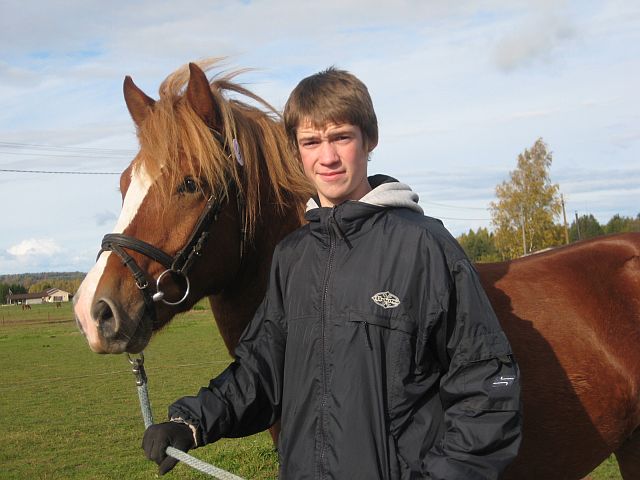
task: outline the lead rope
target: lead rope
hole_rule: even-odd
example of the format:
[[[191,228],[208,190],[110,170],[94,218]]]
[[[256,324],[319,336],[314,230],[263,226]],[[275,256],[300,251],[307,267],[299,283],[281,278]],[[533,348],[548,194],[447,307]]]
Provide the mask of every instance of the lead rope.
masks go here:
[[[145,429],[154,423],[148,393],[147,378],[144,366],[144,355],[141,353],[139,358],[133,358],[127,354],[128,359],[132,366],[132,371],[135,378]],[[209,475],[219,480],[244,480],[243,478],[200,460],[184,452],[173,447],[169,446],[166,450],[166,454],[184,463],[201,472]]]

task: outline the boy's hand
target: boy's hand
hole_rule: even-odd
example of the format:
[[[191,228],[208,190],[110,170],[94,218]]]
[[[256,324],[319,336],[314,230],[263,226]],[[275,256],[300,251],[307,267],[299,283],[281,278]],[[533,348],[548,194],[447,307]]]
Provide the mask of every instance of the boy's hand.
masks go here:
[[[185,452],[195,446],[192,430],[189,426],[183,423],[169,422],[155,424],[148,427],[144,434],[142,444],[146,457],[159,465],[159,474],[163,475],[172,469],[180,461],[166,454],[166,448],[170,446]]]

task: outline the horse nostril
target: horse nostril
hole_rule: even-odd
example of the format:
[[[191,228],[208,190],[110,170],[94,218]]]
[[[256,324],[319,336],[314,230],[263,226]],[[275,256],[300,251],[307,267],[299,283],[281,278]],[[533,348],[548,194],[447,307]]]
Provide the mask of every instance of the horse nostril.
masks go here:
[[[103,338],[112,338],[118,331],[118,322],[113,310],[107,302],[103,300],[98,300],[92,308],[92,316],[98,324],[98,328]]]

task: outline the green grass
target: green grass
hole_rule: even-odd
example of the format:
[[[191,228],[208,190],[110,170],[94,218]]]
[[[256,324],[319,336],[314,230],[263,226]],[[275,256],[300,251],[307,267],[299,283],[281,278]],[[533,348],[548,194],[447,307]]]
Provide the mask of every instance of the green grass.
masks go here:
[[[144,458],[140,445],[144,429],[134,380],[129,363],[124,356],[97,355],[91,352],[73,323],[70,304],[63,304],[62,309],[49,305],[37,305],[27,312],[15,307],[0,307],[0,420],[3,436],[0,446],[0,479],[156,479],[156,466]],[[229,357],[208,309],[199,309],[179,316],[153,340],[145,353],[145,365],[149,379],[149,392],[156,422],[164,420],[168,405],[181,396],[194,394],[229,363]],[[248,479],[272,479],[277,477],[277,458],[267,432],[242,439],[226,439],[193,452],[194,456]],[[609,459],[590,475],[591,480],[621,479],[615,460]],[[189,479],[210,478],[180,463],[174,471],[173,478]]]
[[[30,323],[27,310],[22,322],[15,318],[0,325],[0,420],[4,433],[0,448],[0,479],[156,479],[157,466],[145,459],[140,444],[144,429],[133,374],[125,356],[99,356],[91,352],[71,320],[70,306],[65,319],[50,320],[57,313],[54,305],[47,320],[44,306],[34,306],[31,312],[48,323]],[[180,316],[153,340],[145,355],[145,364],[149,380],[149,392],[156,422],[165,419],[168,405],[181,396],[195,393],[228,364],[229,358],[209,311],[196,311]],[[268,479],[277,477],[277,459],[268,432],[246,438],[224,440],[193,452],[195,456],[246,478]],[[176,468],[174,478],[210,478],[180,463]]]
[[[22,310],[22,307],[17,305],[4,305],[0,306],[0,326],[10,325],[17,322],[23,325],[27,323],[37,323],[50,322],[67,321],[73,316],[72,311],[72,306],[71,302],[62,302],[59,308],[54,304],[47,304],[31,305],[31,310]]]

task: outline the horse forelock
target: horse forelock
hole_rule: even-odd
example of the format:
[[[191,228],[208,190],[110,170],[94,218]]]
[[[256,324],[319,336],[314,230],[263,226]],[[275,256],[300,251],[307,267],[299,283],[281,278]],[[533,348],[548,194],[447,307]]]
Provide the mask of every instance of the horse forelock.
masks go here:
[[[180,185],[187,174],[204,181],[217,196],[229,197],[229,186],[236,185],[244,199],[245,209],[245,227],[249,235],[253,235],[264,201],[282,208],[301,208],[312,191],[295,157],[290,152],[279,115],[269,104],[248,90],[232,81],[244,69],[214,76],[210,84],[220,117],[215,136],[190,106],[185,95],[189,74],[188,67],[182,67],[164,80],[159,90],[160,96],[153,109],[138,130],[141,151],[137,161],[154,177],[162,170],[161,182],[158,183],[159,190],[166,199]],[[211,59],[200,64],[205,71],[217,63],[219,59]],[[238,144],[244,163],[239,165],[234,147],[234,139]],[[261,108],[246,103],[236,96],[247,98],[260,104]]]

